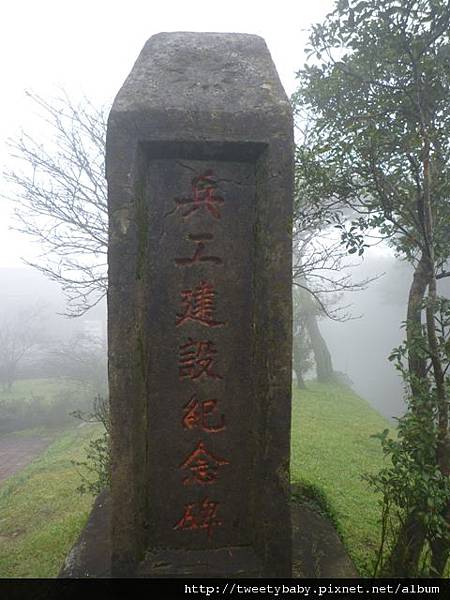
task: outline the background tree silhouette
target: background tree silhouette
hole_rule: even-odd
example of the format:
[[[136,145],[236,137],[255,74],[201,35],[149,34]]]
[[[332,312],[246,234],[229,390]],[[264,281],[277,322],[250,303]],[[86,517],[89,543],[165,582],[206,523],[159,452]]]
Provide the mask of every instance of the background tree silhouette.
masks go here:
[[[29,93],[29,97],[40,110],[41,116],[46,125],[44,141],[24,132],[18,139],[10,141],[11,156],[15,158],[14,166],[4,174],[11,185],[8,195],[15,203],[16,229],[29,236],[40,245],[42,253],[38,260],[27,263],[60,284],[67,299],[67,314],[78,317],[105,298],[107,287],[107,198],[104,157],[107,109],[95,107],[86,99],[75,105],[66,94],[49,102],[37,95]]]

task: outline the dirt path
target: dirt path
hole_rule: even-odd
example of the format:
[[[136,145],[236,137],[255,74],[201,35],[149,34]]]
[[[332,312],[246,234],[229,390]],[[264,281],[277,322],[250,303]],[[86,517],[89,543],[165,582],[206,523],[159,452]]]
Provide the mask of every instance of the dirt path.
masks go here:
[[[4,437],[0,437],[0,484],[7,478],[14,474],[23,468],[44,450],[51,442],[52,438],[46,436],[42,437],[37,436],[32,437],[17,435],[8,435]]]

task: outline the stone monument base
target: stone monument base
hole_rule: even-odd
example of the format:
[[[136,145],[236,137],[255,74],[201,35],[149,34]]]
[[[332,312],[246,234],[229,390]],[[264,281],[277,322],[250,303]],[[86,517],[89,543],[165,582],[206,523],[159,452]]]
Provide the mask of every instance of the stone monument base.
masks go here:
[[[165,549],[150,551],[131,576],[138,578],[193,577],[219,577],[233,578],[262,576],[262,567],[252,549],[247,547],[228,547],[219,549],[205,550]],[[97,497],[87,523],[79,538],[67,557],[64,566],[59,574],[59,578],[111,578],[111,545],[110,536],[111,496],[105,491]]]
[[[309,507],[293,500],[291,504],[293,572],[292,578],[356,578],[358,574],[332,525],[323,517]],[[150,578],[180,577],[185,578],[205,577],[205,572],[210,577],[226,578],[255,577],[265,577],[260,565],[252,550],[245,547],[223,548],[210,551],[201,550],[188,552],[175,549],[156,552],[148,555],[138,568],[135,577]],[[87,523],[79,538],[67,557],[63,567],[58,578],[111,578],[110,562],[111,548],[109,530],[111,510],[111,500],[108,492],[104,492],[97,497]]]

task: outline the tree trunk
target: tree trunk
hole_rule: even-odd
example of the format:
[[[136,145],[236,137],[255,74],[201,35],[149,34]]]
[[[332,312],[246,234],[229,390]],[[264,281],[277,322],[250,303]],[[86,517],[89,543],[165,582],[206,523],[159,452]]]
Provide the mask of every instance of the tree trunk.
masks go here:
[[[431,567],[432,573],[430,574],[443,578],[445,569],[449,556],[449,545],[448,538],[437,538],[431,542],[431,548],[432,554]],[[450,522],[450,514],[447,508],[446,520]]]
[[[317,381],[324,383],[331,381],[334,377],[334,373],[331,356],[326,343],[321,333],[317,322],[317,318],[314,313],[306,314],[305,323],[310,339],[314,355],[316,367]]]
[[[424,156],[423,160],[424,178],[424,193],[423,197],[424,209],[424,228],[430,262],[429,296],[426,311],[427,337],[433,371],[435,386],[436,405],[438,418],[438,430],[436,454],[436,462],[441,473],[446,479],[450,477],[450,446],[449,423],[449,402],[444,370],[440,354],[438,335],[436,331],[435,312],[437,308],[437,287],[435,267],[434,220],[431,199],[431,179],[430,141],[423,112],[422,119],[424,138]],[[443,576],[445,567],[449,556],[449,548],[448,529],[450,521],[450,503],[449,501],[441,514],[446,521],[447,529],[443,535],[431,541],[432,556],[431,565],[437,575]]]
[[[423,337],[421,316],[424,298],[429,283],[432,276],[432,268],[428,257],[423,253],[419,262],[414,272],[412,285],[410,289],[408,302],[406,330],[408,347],[409,347],[408,362],[409,372],[411,376],[411,390],[413,399],[419,395],[421,387],[426,377],[427,367],[425,358],[421,353],[414,350],[415,342]],[[417,408],[413,401],[413,409]]]
[[[429,287],[429,302],[426,309],[427,325],[427,334],[436,389],[435,388],[438,419],[438,434],[436,456],[439,469],[444,477],[450,477],[450,449],[448,397],[445,380],[445,374],[440,356],[438,336],[436,331],[435,314],[434,308],[437,302],[437,290],[436,279],[433,274]],[[432,557],[431,566],[434,574],[442,577],[449,555],[449,545],[448,538],[444,533],[444,537],[437,538],[431,542]],[[444,510],[443,515],[448,525],[450,521],[450,502]]]
[[[303,373],[301,357],[301,348],[299,347],[301,343],[298,336],[302,333],[297,333],[299,334],[293,336],[293,368],[296,376],[297,382],[297,387],[300,389],[307,389],[303,376]]]
[[[302,373],[295,368],[295,365],[294,367],[294,371],[296,375],[297,383],[297,388],[303,390],[307,389]]]
[[[426,360],[417,347],[417,340],[423,337],[421,317],[424,297],[430,280],[430,259],[424,252],[415,270],[409,294],[407,314],[407,323],[406,327],[408,347],[409,348],[408,361],[412,397],[411,410],[417,414],[420,414],[421,404],[419,399],[423,392],[423,386],[426,380]],[[387,561],[384,571],[385,575],[397,577],[415,577],[419,569],[419,562],[426,537],[425,529],[421,517],[414,511],[406,516],[406,521],[401,527]]]
[[[425,541],[426,532],[421,519],[415,512],[408,514],[405,522],[401,528],[398,535],[394,546],[384,568],[380,576],[384,577],[409,578],[418,576],[419,567],[419,563]]]
[[[448,478],[450,472],[449,465],[450,447],[448,419],[449,414],[445,375],[441,360],[435,322],[435,310],[437,302],[437,290],[435,272],[435,260],[432,204],[431,199],[431,176],[430,141],[425,113],[421,104],[419,95],[419,106],[421,121],[421,131],[423,138],[423,194],[419,193],[417,200],[417,214],[423,233],[422,255],[415,271],[409,296],[407,322],[407,336],[409,351],[408,362],[412,396],[411,412],[419,417],[429,415],[428,408],[424,405],[427,397],[431,403],[433,394],[435,395],[438,418],[438,435],[436,457],[436,462],[442,474]],[[392,570],[392,575],[413,577],[417,575],[421,552],[426,540],[426,532],[422,517],[414,511],[408,515],[405,523],[398,537],[390,559],[390,565],[398,567],[399,571]],[[444,538],[431,539],[432,559],[432,567],[438,575],[442,575],[448,558],[448,539],[444,533]],[[428,286],[428,302],[426,308],[426,338],[435,386],[434,393],[427,382],[427,360],[417,347],[417,341],[421,342],[424,336],[421,319],[424,298]],[[448,504],[444,510],[444,516],[448,520],[450,509]]]

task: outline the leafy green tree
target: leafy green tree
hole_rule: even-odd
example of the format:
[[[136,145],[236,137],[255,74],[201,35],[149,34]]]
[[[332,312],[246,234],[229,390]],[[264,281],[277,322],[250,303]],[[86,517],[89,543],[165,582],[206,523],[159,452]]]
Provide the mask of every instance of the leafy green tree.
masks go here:
[[[400,438],[407,439],[413,430],[420,446],[433,431],[432,467],[438,468],[444,486],[450,472],[449,395],[436,321],[436,308],[439,304],[437,280],[449,276],[450,236],[450,8],[448,0],[338,0],[333,11],[324,22],[313,27],[307,52],[314,61],[299,72],[299,88],[293,99],[299,115],[311,123],[307,143],[298,149],[297,174],[308,211],[315,210],[316,219],[334,222],[349,253],[362,255],[366,247],[366,232],[374,230],[391,243],[399,255],[413,266],[414,274],[409,293],[406,320],[406,346],[409,417],[399,431]],[[413,500],[405,505],[390,556],[385,562],[387,573],[416,576],[426,542],[431,546],[433,571],[442,574],[449,552],[448,534],[438,527],[430,531],[429,522],[433,506],[427,509]],[[410,500],[417,493],[416,484],[424,480],[411,475],[419,463],[413,451],[404,462],[410,466]],[[448,523],[450,511],[448,499],[441,515]],[[401,452],[409,452],[407,443]]]

